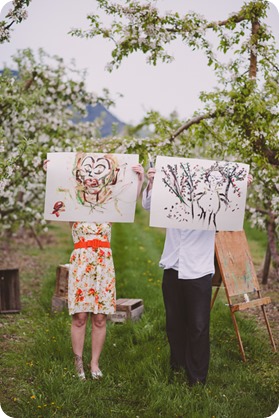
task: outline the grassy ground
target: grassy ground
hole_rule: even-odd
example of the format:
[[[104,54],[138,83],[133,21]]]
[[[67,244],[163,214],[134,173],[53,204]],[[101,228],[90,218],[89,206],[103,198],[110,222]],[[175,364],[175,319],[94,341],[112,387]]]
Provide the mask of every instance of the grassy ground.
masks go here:
[[[66,310],[59,313],[51,313],[51,300],[55,285],[55,271],[58,264],[67,263],[72,246],[68,225],[56,223],[51,228],[51,239],[44,241],[45,251],[38,250],[35,243],[27,245],[19,239],[11,247],[14,261],[20,268],[22,310],[19,314],[1,315],[1,405],[6,414],[14,418],[52,417],[65,418],[105,418],[109,417],[134,418],[178,417],[193,418],[240,418],[244,417],[263,418],[271,416],[278,407],[279,384],[278,379],[278,354],[272,352],[266,332],[253,317],[245,317],[239,314],[237,318],[248,362],[242,362],[229,311],[221,289],[212,311],[211,328],[211,360],[207,386],[189,388],[182,373],[173,376],[169,369],[169,351],[165,333],[165,321],[161,290],[162,272],[157,265],[162,249],[164,237],[163,230],[149,228],[147,214],[138,208],[135,224],[114,224],[112,245],[117,275],[117,297],[143,298],[145,311],[139,322],[120,324],[108,323],[106,343],[101,358],[101,367],[104,373],[103,381],[78,381],[74,375],[73,360],[70,341],[70,318]],[[255,237],[248,231],[255,263],[259,263],[263,256],[265,245],[262,235]],[[85,364],[90,362],[90,331],[88,327],[85,349]],[[6,260],[13,261],[6,253]]]

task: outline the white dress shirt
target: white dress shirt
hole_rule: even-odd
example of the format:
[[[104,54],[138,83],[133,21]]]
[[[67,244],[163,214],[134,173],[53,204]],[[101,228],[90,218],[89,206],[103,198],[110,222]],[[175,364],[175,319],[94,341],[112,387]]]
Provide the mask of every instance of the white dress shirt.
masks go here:
[[[178,278],[183,279],[197,279],[209,274],[213,275],[215,270],[214,265],[214,257],[215,231],[209,230],[190,230],[184,229],[168,228],[166,231],[166,235],[163,252],[159,264],[163,269],[174,269],[178,271]],[[142,205],[146,210],[150,210],[151,202],[151,193],[147,193],[147,189],[144,189],[142,197]]]

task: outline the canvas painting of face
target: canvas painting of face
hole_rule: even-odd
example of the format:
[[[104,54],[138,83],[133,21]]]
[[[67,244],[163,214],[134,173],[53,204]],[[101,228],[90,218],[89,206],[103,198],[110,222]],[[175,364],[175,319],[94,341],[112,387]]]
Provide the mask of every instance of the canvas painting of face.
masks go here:
[[[158,156],[156,160],[156,171],[152,195],[150,219],[150,226],[187,229],[212,230],[242,230],[244,218],[247,188],[247,179],[249,172],[249,165],[236,162],[215,161],[198,159],[179,158]]]
[[[45,206],[44,216],[46,220],[69,221],[106,222],[134,222],[138,179],[131,167],[138,163],[138,155],[132,154],[117,154],[59,152],[48,154]]]

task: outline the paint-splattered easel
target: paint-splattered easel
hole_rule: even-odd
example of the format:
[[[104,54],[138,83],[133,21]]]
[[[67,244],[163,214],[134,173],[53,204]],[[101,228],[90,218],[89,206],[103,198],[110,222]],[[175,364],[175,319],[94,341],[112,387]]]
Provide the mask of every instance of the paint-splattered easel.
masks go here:
[[[266,313],[265,306],[271,303],[271,298],[261,296],[259,283],[252,260],[247,241],[246,236],[244,231],[224,231],[216,233],[215,256],[215,276],[214,274],[212,285],[217,287],[213,296],[211,304],[211,309],[213,306],[221,285],[223,284],[226,294],[233,323],[236,333],[243,361],[246,361],[245,353],[235,315],[236,311],[243,311],[249,308],[260,306],[263,313],[273,350],[276,351],[276,347]]]

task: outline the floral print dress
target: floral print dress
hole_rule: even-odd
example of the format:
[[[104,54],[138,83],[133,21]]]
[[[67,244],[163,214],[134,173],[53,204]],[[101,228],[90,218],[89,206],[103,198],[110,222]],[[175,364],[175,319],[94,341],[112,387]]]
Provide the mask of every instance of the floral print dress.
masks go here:
[[[68,306],[70,315],[80,312],[86,312],[110,314],[115,312],[116,306],[115,273],[111,248],[95,248],[90,247],[74,249],[70,258],[68,293]],[[108,223],[96,224],[98,223],[75,222],[72,226],[72,237],[75,244],[81,240],[86,241],[96,239],[103,241],[110,241],[111,235],[111,225]]]

